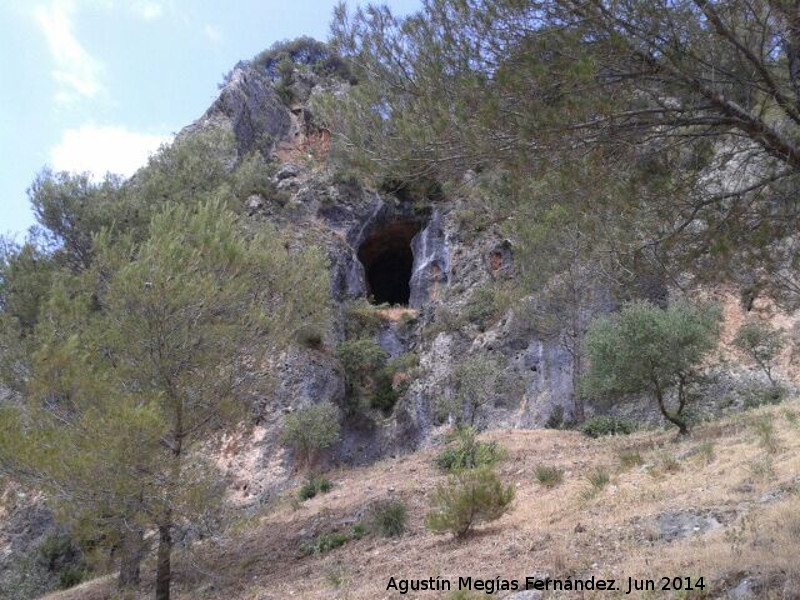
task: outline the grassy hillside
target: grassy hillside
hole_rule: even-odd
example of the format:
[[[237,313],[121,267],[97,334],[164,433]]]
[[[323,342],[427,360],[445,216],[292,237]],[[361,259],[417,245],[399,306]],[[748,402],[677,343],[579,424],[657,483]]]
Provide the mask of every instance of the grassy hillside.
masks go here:
[[[329,473],[334,490],[301,503],[293,493],[254,519],[238,523],[225,541],[206,542],[178,556],[177,598],[211,600],[338,597],[359,600],[402,597],[397,591],[386,591],[389,578],[449,579],[456,590],[459,577],[518,579],[536,575],[617,578],[620,592],[552,593],[545,598],[611,598],[624,596],[628,578],[704,577],[704,592],[631,593],[625,597],[719,598],[750,588],[753,598],[794,598],[800,586],[800,564],[797,559],[800,529],[800,398],[779,405],[761,408],[696,428],[688,438],[677,440],[672,432],[649,432],[594,440],[572,431],[495,431],[483,437],[507,447],[509,457],[498,466],[503,479],[518,486],[514,510],[498,521],[478,529],[463,542],[428,532],[423,523],[432,489],[445,478],[433,464],[436,451],[421,452],[360,469]],[[303,544],[335,531],[351,538],[355,524],[368,521],[370,503],[390,497],[403,500],[409,511],[409,528],[403,537],[387,539],[370,532],[324,553],[301,556]],[[113,583],[105,578],[47,597],[51,600],[94,600],[108,597]],[[563,479],[550,488],[537,480],[537,468],[550,466],[563,471]],[[410,592],[406,597],[449,598],[448,592]],[[546,483],[559,478],[540,473]]]

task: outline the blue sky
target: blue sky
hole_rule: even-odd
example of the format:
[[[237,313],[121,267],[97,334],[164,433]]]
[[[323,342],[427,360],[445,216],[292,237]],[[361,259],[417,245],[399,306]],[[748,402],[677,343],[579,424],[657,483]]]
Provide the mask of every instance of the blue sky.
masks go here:
[[[56,170],[90,171],[100,176],[108,171],[129,175],[145,162],[148,155],[180,129],[201,115],[213,100],[222,77],[238,60],[250,58],[276,41],[306,35],[325,40],[335,0],[0,0],[0,63],[3,75],[0,90],[0,234],[13,234],[20,242],[27,228],[34,222],[25,191],[38,171],[47,165]],[[383,2],[402,15],[417,9],[421,0],[390,0]]]

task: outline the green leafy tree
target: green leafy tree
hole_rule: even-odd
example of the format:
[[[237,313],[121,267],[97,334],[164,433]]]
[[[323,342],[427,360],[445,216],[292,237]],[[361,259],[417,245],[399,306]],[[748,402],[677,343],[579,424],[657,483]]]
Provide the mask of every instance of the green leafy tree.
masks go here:
[[[755,362],[765,373],[772,386],[777,385],[772,373],[775,358],[779,355],[786,343],[785,337],[781,331],[777,330],[767,323],[755,321],[749,321],[739,328],[733,340],[734,345],[749,358]]]
[[[590,368],[583,382],[583,389],[588,395],[609,397],[620,394],[651,393],[665,419],[677,426],[681,434],[688,434],[688,425],[683,414],[688,401],[687,388],[696,378],[704,360],[717,346],[720,333],[721,312],[714,306],[696,306],[683,302],[674,303],[664,310],[645,301],[634,301],[624,306],[620,313],[596,319],[590,326],[586,339]],[[671,411],[667,406],[667,394],[674,389],[677,396],[677,407]]]
[[[202,524],[221,499],[217,475],[199,450],[222,427],[241,423],[246,415],[238,393],[247,380],[241,366],[250,351],[278,353],[306,323],[326,323],[328,287],[324,257],[315,249],[289,254],[280,236],[269,228],[255,236],[245,235],[231,212],[214,200],[195,206],[170,204],[152,218],[145,241],[138,245],[130,235],[117,238],[104,231],[94,240],[95,258],[90,271],[64,275],[55,283],[47,305],[47,318],[41,320],[31,376],[22,406],[7,409],[0,419],[4,434],[0,443],[0,465],[46,489],[66,515],[119,540],[132,539],[134,557],[141,557],[141,532],[150,527],[158,532],[156,599],[167,600],[170,594],[172,545],[175,529],[185,523]]]

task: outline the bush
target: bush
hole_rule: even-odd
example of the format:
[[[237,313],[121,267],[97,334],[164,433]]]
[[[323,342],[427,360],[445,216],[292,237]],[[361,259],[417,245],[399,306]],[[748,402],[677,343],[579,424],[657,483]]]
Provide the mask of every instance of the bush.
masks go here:
[[[370,402],[370,407],[379,410],[385,415],[390,415],[399,398],[400,394],[394,385],[393,376],[393,370],[388,367],[384,368],[375,375],[375,389]]]
[[[550,429],[561,429],[565,427],[564,410],[562,406],[558,405],[553,408],[553,409],[544,425],[545,428]]]
[[[463,315],[466,320],[477,325],[482,332],[494,321],[507,311],[514,302],[513,292],[506,288],[495,284],[491,284],[475,290],[465,305]]]
[[[459,538],[466,536],[472,527],[477,524],[496,520],[509,511],[515,496],[514,485],[504,486],[495,473],[487,468],[468,471],[463,471],[451,477],[447,484],[440,485],[435,491],[431,499],[431,511],[427,517],[426,524],[431,531],[438,533],[449,532]]]
[[[333,74],[351,83],[354,79],[347,62],[331,50],[328,44],[319,41],[307,36],[303,36],[293,40],[281,41],[275,43],[268,49],[258,54],[250,63],[255,67],[261,69],[276,83],[287,76],[287,63],[293,66],[308,66],[315,72],[322,74]]]
[[[75,586],[79,584],[84,580],[85,572],[83,568],[77,567],[68,567],[60,572],[59,577],[59,587],[62,589],[67,589]]]
[[[377,308],[369,303],[364,299],[360,299],[348,303],[345,310],[345,332],[347,339],[361,339],[372,336],[378,332],[383,322]]]
[[[408,374],[418,363],[418,356],[413,353],[404,354],[387,363],[388,355],[374,340],[367,338],[344,341],[337,346],[337,354],[345,373],[347,410],[350,415],[357,415],[370,408],[380,410],[386,415],[390,414],[405,387],[396,384],[395,376],[401,373]],[[364,324],[357,327],[371,327],[369,319],[370,312],[374,313],[374,309],[367,310],[350,310],[349,315],[357,314]]]
[[[624,469],[644,465],[644,459],[638,450],[623,450],[618,454],[621,466]]]
[[[339,409],[330,402],[324,402],[300,409],[285,418],[284,427],[282,437],[284,444],[293,448],[306,463],[310,465],[319,451],[332,445],[340,437]]]
[[[301,346],[311,349],[320,349],[324,344],[324,334],[320,327],[312,324],[301,327],[296,334],[296,339]]]
[[[359,414],[371,406],[378,383],[376,379],[377,375],[385,366],[388,355],[380,346],[370,339],[359,339],[341,342],[337,348],[337,355],[345,372],[346,398],[348,414],[353,415]]]
[[[586,479],[591,486],[582,493],[582,497],[587,500],[591,499],[606,487],[610,481],[610,474],[604,468],[597,468],[588,475],[587,474]]]
[[[458,427],[448,438],[448,443],[455,443],[455,447],[444,449],[435,459],[436,466],[445,473],[491,466],[499,462],[505,458],[505,450],[495,442],[486,443],[478,441],[476,431],[471,427]]]
[[[242,203],[254,194],[258,194],[268,203],[284,206],[289,199],[286,193],[279,191],[273,182],[272,178],[276,171],[275,165],[267,162],[259,151],[253,151],[245,157],[233,173],[231,185],[234,194]]]
[[[706,464],[710,464],[714,460],[715,456],[715,447],[713,442],[708,441],[701,444],[697,449],[697,454],[700,458],[702,462]]]
[[[39,547],[39,554],[44,565],[50,573],[58,573],[59,587],[65,590],[82,582],[86,573],[86,566],[81,551],[71,537],[65,533],[53,533],[47,537]]]
[[[377,503],[372,509],[372,523],[375,530],[379,532],[385,537],[399,537],[405,532],[408,519],[407,509],[404,503],[398,500],[388,500]]]
[[[786,388],[779,384],[766,386],[757,384],[751,384],[744,387],[742,391],[743,401],[743,407],[746,409],[752,409],[767,405],[776,405],[783,401],[787,393]]]
[[[324,534],[312,540],[301,543],[299,552],[300,556],[308,556],[316,554],[322,554],[343,546],[351,541],[362,539],[366,533],[365,527],[360,523],[355,525],[350,533],[333,532]]]
[[[756,418],[753,422],[754,429],[759,439],[759,444],[768,454],[772,454],[776,453],[780,450],[781,446],[780,442],[776,435],[775,428],[772,415],[764,414]]]
[[[634,429],[633,425],[628,421],[614,417],[608,416],[597,416],[588,420],[580,427],[580,431],[584,434],[592,438],[596,438],[608,435],[629,435]]]
[[[325,477],[314,477],[307,480],[301,487],[298,493],[298,496],[300,500],[304,501],[312,498],[319,494],[324,494],[329,492],[333,488],[333,484]]]
[[[556,467],[537,466],[535,470],[535,476],[538,482],[542,485],[549,488],[555,487],[563,481],[564,470]]]
[[[352,539],[350,535],[342,533],[335,532],[324,534],[313,540],[301,544],[300,552],[301,556],[309,556],[315,554],[322,554],[342,546]]]

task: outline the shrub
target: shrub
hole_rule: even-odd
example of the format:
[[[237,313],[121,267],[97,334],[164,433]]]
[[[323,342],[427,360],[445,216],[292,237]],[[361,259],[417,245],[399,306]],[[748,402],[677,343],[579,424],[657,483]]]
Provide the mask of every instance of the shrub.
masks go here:
[[[377,376],[385,365],[388,355],[380,346],[370,339],[356,339],[340,343],[337,348],[337,355],[342,365],[345,374],[346,398],[348,414],[353,415],[359,414],[371,406],[378,385]]]
[[[72,539],[69,535],[62,533],[54,533],[49,535],[39,547],[39,553],[49,571],[57,571],[62,566],[75,560],[79,552]]]
[[[544,486],[550,488],[557,486],[563,481],[564,470],[556,467],[537,466],[535,470],[535,476],[538,482]]]
[[[752,384],[745,387],[742,393],[744,397],[743,406],[746,409],[752,409],[767,405],[774,405],[778,404],[783,400],[787,393],[786,388],[779,384],[766,386],[756,384]]]
[[[680,471],[681,467],[680,461],[676,458],[670,454],[665,454],[661,460],[661,466],[663,471],[669,473],[674,473]]]
[[[39,555],[47,570],[53,573],[58,573],[59,587],[65,590],[82,582],[86,573],[86,566],[80,550],[72,538],[65,533],[53,533],[47,537],[39,547]]]
[[[382,324],[382,320],[377,308],[369,303],[364,299],[360,299],[348,303],[345,309],[345,332],[347,339],[360,339],[374,335],[378,332]]]
[[[275,43],[268,49],[261,52],[251,61],[253,66],[263,70],[274,82],[279,82],[286,74],[286,63],[296,66],[308,66],[315,72],[322,74],[334,74],[346,81],[354,81],[353,76],[347,62],[331,50],[329,45],[307,36],[303,36],[293,40],[281,41]]]
[[[544,425],[546,429],[561,429],[565,426],[564,415],[564,410],[562,406],[556,405],[552,410],[547,420]]]
[[[644,464],[644,460],[639,451],[635,450],[622,450],[619,454],[620,465],[625,469]]]
[[[591,487],[584,491],[582,495],[587,500],[592,498],[605,488],[610,482],[610,474],[604,468],[597,468],[589,474],[586,478]]]
[[[298,496],[300,500],[304,501],[312,498],[319,494],[324,494],[329,492],[333,488],[333,484],[325,477],[314,477],[307,480],[301,487],[298,493]]]
[[[374,529],[381,533],[385,537],[399,537],[405,532],[408,518],[407,509],[404,503],[398,500],[388,500],[377,503],[372,509],[372,522]]]
[[[467,320],[476,324],[481,328],[485,327],[488,321],[496,317],[499,311],[495,295],[494,287],[488,286],[476,289],[466,304],[464,314]]]
[[[755,479],[766,480],[774,479],[775,473],[773,462],[771,456],[766,455],[757,459],[753,459],[749,464],[749,468],[752,475]]]
[[[702,462],[706,464],[710,464],[714,460],[715,456],[715,447],[713,442],[709,441],[703,443],[698,446],[697,454]]]
[[[353,528],[351,536],[351,540],[359,540],[363,538],[367,534],[367,530],[364,524],[358,522]]]
[[[589,419],[580,427],[580,431],[584,434],[592,438],[596,438],[608,435],[629,435],[634,429],[633,425],[628,421],[616,417],[606,416],[597,416]]]
[[[342,546],[351,540],[351,536],[343,533],[333,532],[324,534],[313,540],[301,544],[300,553],[303,557],[315,554],[322,554]]]
[[[75,586],[79,584],[84,580],[85,572],[83,568],[79,567],[67,567],[59,573],[59,587],[62,589],[67,589]]]
[[[390,415],[400,396],[400,389],[395,387],[394,379],[395,371],[392,365],[388,365],[376,373],[374,380],[374,392],[370,401],[370,407],[379,410],[385,415]]]
[[[340,437],[339,409],[328,401],[299,409],[285,418],[284,427],[282,435],[283,442],[294,449],[303,460],[309,465],[313,462],[318,452],[332,445]]]
[[[492,284],[476,289],[467,302],[464,308],[464,317],[468,322],[475,323],[481,331],[506,312],[514,302],[514,293],[507,288],[496,284]]]
[[[775,433],[775,429],[772,415],[762,415],[755,419],[753,424],[759,440],[759,444],[764,450],[770,454],[777,453],[780,449],[780,442]]]
[[[272,178],[276,170],[275,166],[267,162],[259,151],[254,151],[246,156],[232,174],[232,180],[231,185],[234,195],[242,202],[246,200],[253,194],[258,194],[268,203],[284,206],[290,198],[283,192],[279,191],[273,182]]]
[[[343,546],[349,542],[361,539],[366,533],[365,527],[359,523],[354,526],[350,533],[332,532],[323,534],[312,540],[306,541],[301,543],[299,551],[300,556],[308,556],[316,554],[322,554]]]
[[[296,339],[301,346],[311,349],[321,349],[324,343],[324,334],[320,327],[312,324],[300,328],[296,335]]]
[[[449,532],[460,538],[466,536],[472,527],[480,523],[494,521],[509,511],[515,496],[514,485],[504,486],[495,473],[487,468],[465,471],[452,476],[448,482],[437,487],[431,499],[431,511],[427,517],[426,523],[429,529],[437,533]]]
[[[505,458],[505,450],[495,442],[486,443],[478,441],[476,431],[471,427],[458,427],[448,438],[448,443],[454,443],[455,447],[444,449],[435,459],[436,466],[445,473],[491,466]]]

